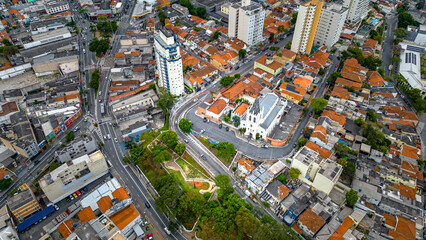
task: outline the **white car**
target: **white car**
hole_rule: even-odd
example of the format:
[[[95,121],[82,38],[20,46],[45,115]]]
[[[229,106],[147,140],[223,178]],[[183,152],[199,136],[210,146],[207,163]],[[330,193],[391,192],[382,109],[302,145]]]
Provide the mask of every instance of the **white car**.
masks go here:
[[[201,130],[201,134],[205,132],[207,130],[203,129]]]
[[[114,138],[114,140],[117,144],[118,143],[118,139],[116,138]]]
[[[60,210],[59,209],[58,205],[55,204],[54,206],[56,211]]]
[[[109,141],[111,138],[110,134],[107,135]]]

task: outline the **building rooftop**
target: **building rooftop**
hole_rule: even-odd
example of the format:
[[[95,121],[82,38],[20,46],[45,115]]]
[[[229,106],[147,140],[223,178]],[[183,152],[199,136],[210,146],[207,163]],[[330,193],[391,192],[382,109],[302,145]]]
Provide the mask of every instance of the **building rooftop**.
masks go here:
[[[299,223],[303,224],[305,226],[311,231],[315,234],[316,234],[325,223],[325,220],[323,219],[309,208],[307,208],[298,219]]]
[[[36,200],[30,189],[26,189],[26,190],[20,192],[8,199],[7,203],[9,207],[12,211],[18,208],[22,207],[26,204],[34,200]]]
[[[120,211],[111,216],[110,217],[111,221],[116,225],[118,229],[122,230],[130,223],[139,216],[139,214],[133,204],[130,204],[130,205],[126,207]]]

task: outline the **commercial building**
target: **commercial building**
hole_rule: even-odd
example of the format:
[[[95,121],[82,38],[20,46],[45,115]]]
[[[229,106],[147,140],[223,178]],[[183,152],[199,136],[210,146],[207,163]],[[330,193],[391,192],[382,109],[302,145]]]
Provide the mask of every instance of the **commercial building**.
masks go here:
[[[41,21],[33,22],[30,25],[32,35],[34,35],[47,32],[53,30],[64,27],[68,22],[68,20],[64,17],[56,17],[58,18],[54,18]]]
[[[253,3],[249,0],[243,0],[239,3],[232,4],[229,8],[229,25],[228,36],[237,38],[245,42],[249,46],[257,44],[263,40],[263,28],[265,16],[265,12],[260,4],[256,3]]]
[[[287,105],[287,101],[280,99],[280,97],[274,93],[269,93],[262,98],[258,97],[254,102],[248,109],[245,116],[244,115],[241,122],[243,128],[247,128],[245,134],[253,138],[257,138],[257,136],[264,139],[271,133],[274,128],[280,121],[285,109]]]
[[[401,48],[401,53],[400,57],[401,59],[399,67],[399,71],[402,76],[406,79],[408,83],[412,88],[419,89],[422,96],[425,97],[426,95],[426,79],[423,78],[421,72],[421,65],[422,59],[421,55],[426,52],[426,48],[410,44],[400,43],[399,45]]]
[[[116,112],[131,111],[143,108],[150,108],[155,107],[159,99],[154,90],[153,91],[152,89],[145,92],[134,95],[127,98],[120,99],[119,101],[114,102],[111,106],[113,112]]]
[[[7,202],[7,206],[8,206],[10,211],[16,219],[20,222],[21,222],[27,217],[40,210],[41,208],[34,195],[32,191],[28,187],[25,183],[19,189],[17,193],[10,198],[9,198]]]
[[[291,167],[299,169],[301,173],[299,179],[314,187],[319,190],[329,194],[339,179],[343,169],[341,165],[336,162],[329,159],[322,158],[317,152],[306,147],[302,147],[295,155],[292,160]]]
[[[50,201],[54,203],[58,202],[69,195],[99,178],[108,173],[108,167],[105,158],[101,152],[99,151],[89,155],[84,155],[71,161],[71,162],[62,164],[61,166],[47,174],[39,181],[40,186]]]
[[[172,95],[178,96],[184,93],[184,83],[182,63],[182,59],[180,53],[180,48],[175,35],[169,30],[162,29],[154,34],[154,45],[156,62],[157,66],[157,70],[159,81],[159,87],[165,87]]]
[[[58,1],[54,0],[56,1],[46,1],[44,5],[45,5],[47,15],[48,14],[54,14],[69,10],[69,5],[67,1]]]
[[[69,38],[72,36],[67,27],[62,27],[64,28],[59,28],[48,32],[42,33],[32,36],[33,42],[31,42],[23,44],[24,48],[27,49],[31,48],[45,44]]]
[[[30,159],[37,155],[40,150],[36,142],[34,132],[32,127],[25,112],[21,111],[10,116],[11,128],[9,131],[1,131],[0,139],[6,147],[12,150],[17,152],[26,158]]]
[[[92,136],[88,136],[84,138],[83,137],[79,137],[75,139],[71,142],[65,148],[55,151],[55,155],[60,163],[63,163],[71,161],[71,160],[84,154],[87,154],[93,152],[97,149],[97,145],[93,137]]]
[[[323,0],[312,0],[304,3],[300,5],[293,37],[291,48],[292,51],[301,54],[310,53],[313,45],[317,29],[321,14],[322,9],[324,2]]]
[[[348,9],[347,20],[351,22],[357,22],[361,20],[367,16],[368,12],[368,5],[370,1],[371,0],[344,0],[344,6]]]
[[[347,8],[342,5],[335,3],[330,3],[332,4],[327,4],[323,7],[317,29],[314,42],[315,44],[324,45],[330,48],[339,40],[346,17],[348,12],[348,8]]]

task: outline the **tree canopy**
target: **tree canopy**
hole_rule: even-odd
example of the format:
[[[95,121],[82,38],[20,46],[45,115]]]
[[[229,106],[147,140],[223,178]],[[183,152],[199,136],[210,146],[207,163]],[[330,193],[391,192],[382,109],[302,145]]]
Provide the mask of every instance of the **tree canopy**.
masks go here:
[[[178,143],[174,149],[175,153],[179,155],[180,156],[185,152],[186,148],[186,146],[184,144],[180,143]]]
[[[404,10],[398,15],[398,27],[406,29],[405,28],[410,25],[415,26],[417,26],[417,23],[414,19],[412,15]]]
[[[404,28],[401,27],[397,29],[393,32],[396,37],[400,38],[404,38],[407,34]]]
[[[99,73],[96,69],[96,71],[92,72],[91,77],[91,79],[89,83],[89,86],[95,90],[96,93],[99,87],[99,80],[100,78]]]
[[[234,192],[234,190],[230,184],[230,177],[224,174],[219,174],[221,175],[217,175],[214,180],[217,187],[219,187],[219,189],[217,191],[219,197],[223,197],[228,195]]]
[[[109,39],[105,38],[102,38],[100,41],[99,39],[95,37],[90,43],[89,45],[89,49],[91,52],[95,52],[97,57],[99,57],[106,53],[110,46],[109,43]]]
[[[179,127],[184,133],[188,133],[190,132],[192,128],[192,124],[188,119],[184,118],[182,118],[179,122]]]
[[[12,179],[10,178],[3,178],[5,179],[1,179],[0,182],[0,190],[7,190],[11,184],[12,183]]]
[[[166,88],[160,88],[159,91],[160,91],[159,95],[159,99],[157,103],[157,107],[159,107],[163,112],[163,113],[167,115],[169,110],[175,102],[175,98],[172,94],[168,92]]]
[[[217,155],[217,156],[222,157],[226,159],[228,159],[235,154],[235,149],[234,144],[226,142],[220,142],[216,148],[218,150]]]
[[[293,179],[298,178],[301,173],[301,171],[299,169],[295,168],[290,168],[288,175],[289,175],[289,178]]]
[[[320,114],[324,109],[325,105],[326,107],[328,103],[327,100],[326,100],[322,98],[313,98],[310,105],[312,109],[313,109],[316,114]]]
[[[239,58],[241,59],[244,59],[246,55],[247,51],[244,49],[240,49],[238,53],[239,54]]]
[[[220,83],[223,87],[227,87],[231,85],[233,83],[234,79],[234,77],[232,76],[225,76],[221,78]]]
[[[351,189],[351,190],[347,192],[345,196],[346,198],[346,203],[349,207],[353,207],[357,202],[358,200],[358,196],[355,190]]]
[[[163,132],[162,139],[163,143],[168,147],[172,149],[177,145],[178,139],[176,132],[172,131],[168,131],[164,133]]]

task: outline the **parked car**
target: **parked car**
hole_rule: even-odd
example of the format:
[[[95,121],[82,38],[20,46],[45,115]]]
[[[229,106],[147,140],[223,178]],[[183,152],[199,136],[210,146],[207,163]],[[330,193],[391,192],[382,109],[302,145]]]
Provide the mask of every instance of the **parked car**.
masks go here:
[[[203,129],[201,130],[201,134],[205,132],[207,130]]]
[[[224,129],[227,131],[229,131],[229,127],[228,126]]]
[[[148,201],[146,201],[145,204],[146,207],[149,208],[151,207]]]
[[[79,196],[75,193],[74,193],[71,195],[75,198],[77,198]]]
[[[59,207],[55,204],[54,206],[56,211],[60,210],[59,209]]]
[[[219,124],[219,129],[220,129],[224,126],[222,124]]]
[[[77,190],[76,193],[78,196],[81,196],[81,192]]]
[[[183,142],[188,143],[188,140],[186,139],[183,140],[185,141]]]
[[[270,147],[267,145],[265,143],[262,147],[266,149],[268,149]]]

